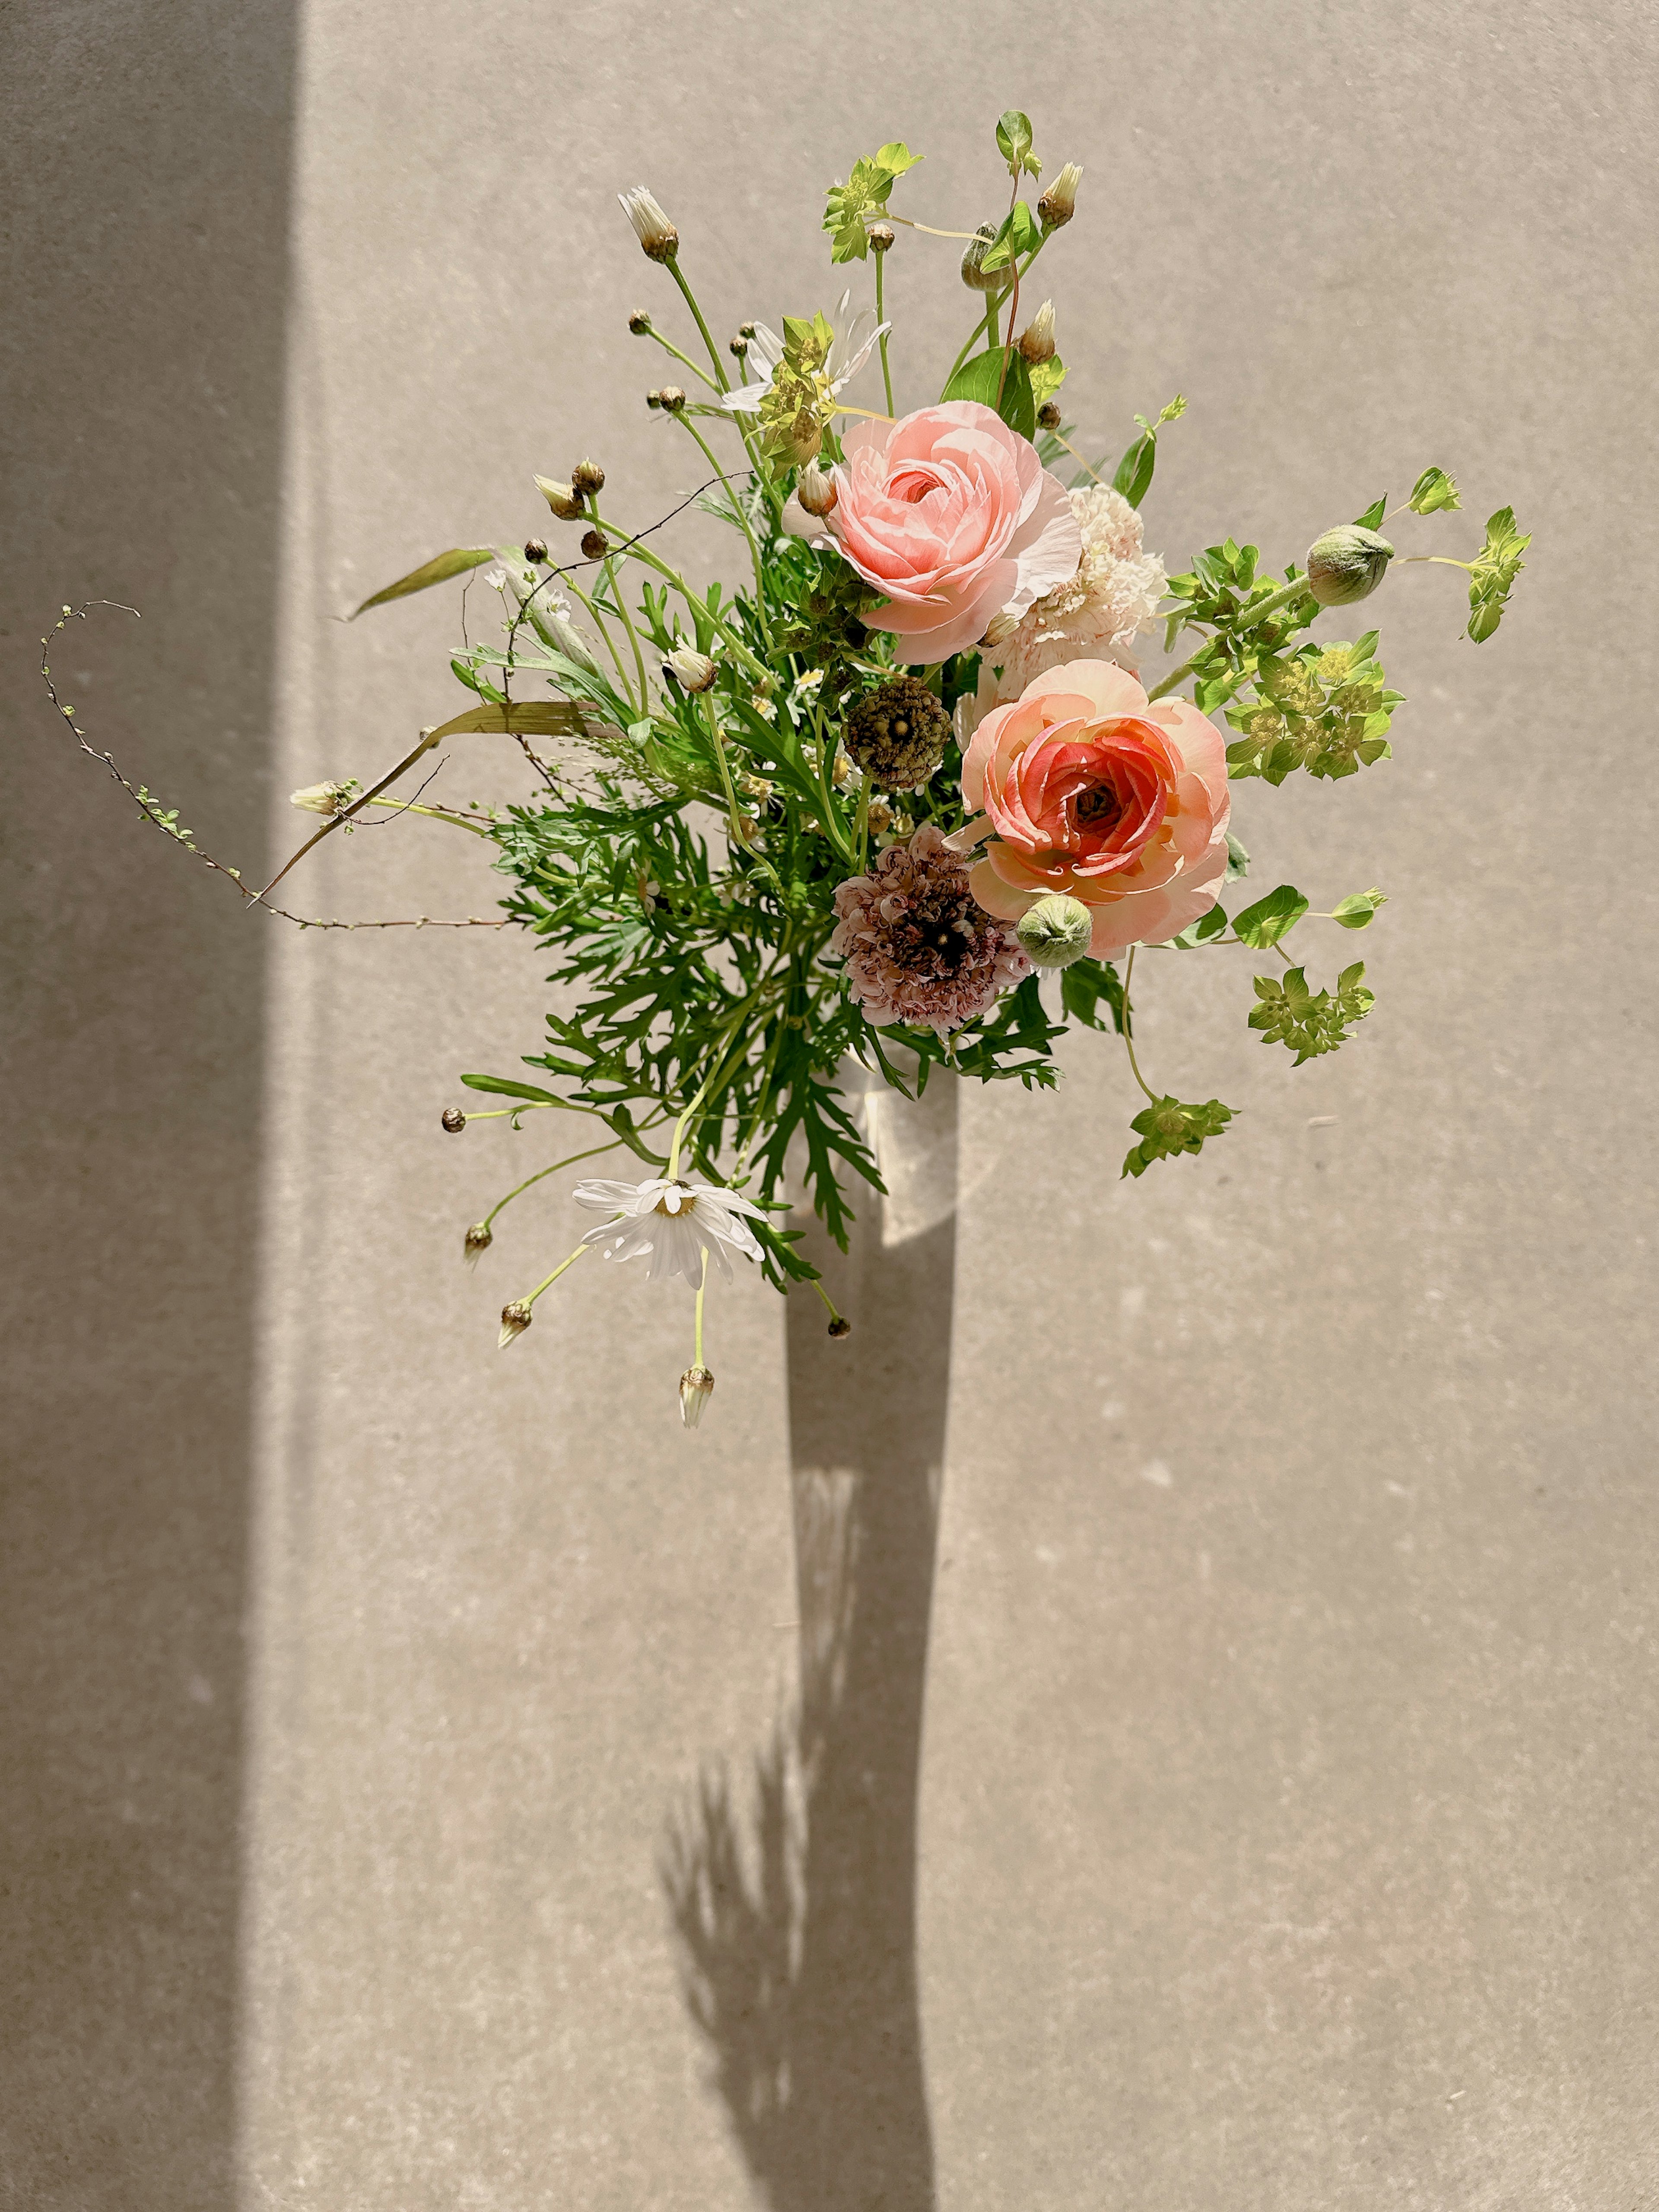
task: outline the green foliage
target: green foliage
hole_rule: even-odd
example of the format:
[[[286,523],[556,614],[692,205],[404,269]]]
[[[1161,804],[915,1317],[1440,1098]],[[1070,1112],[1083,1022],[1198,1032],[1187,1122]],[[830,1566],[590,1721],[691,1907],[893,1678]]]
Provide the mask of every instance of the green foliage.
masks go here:
[[[1152,420],[1138,414],[1134,417],[1141,434],[1122,454],[1113,479],[1113,487],[1137,510],[1151,488],[1155,468],[1158,431],[1164,424],[1180,418],[1188,405],[1184,396],[1179,393]]]
[[[1031,366],[1029,370],[1034,408],[1040,409],[1064,383],[1067,372],[1066,365],[1056,354],[1047,361]]]
[[[1230,775],[1235,779],[1259,776],[1275,786],[1298,768],[1322,778],[1342,778],[1391,754],[1387,733],[1401,696],[1386,688],[1382,668],[1374,656],[1378,634],[1373,630],[1355,643],[1307,644],[1287,655],[1258,650],[1253,656],[1256,699],[1227,708],[1226,719],[1240,737],[1226,749]]]
[[[944,400],[972,400],[996,410],[1012,430],[1029,439],[1036,437],[1036,410],[1030,370],[1017,349],[998,348],[973,356],[951,379],[940,398]]]
[[[1030,118],[1021,112],[1007,111],[1003,113],[996,127],[996,143],[1012,176],[1017,179],[1025,172],[1035,177],[1041,175],[1042,163],[1032,155],[1033,132]]]
[[[453,549],[440,554],[414,571],[365,599],[354,611],[351,620],[372,608],[422,591],[476,568],[495,557],[495,550],[489,547]]]
[[[1485,544],[1470,570],[1468,636],[1475,642],[1484,641],[1498,629],[1515,579],[1524,565],[1520,556],[1531,544],[1530,535],[1522,535],[1516,529],[1512,508],[1505,506],[1487,520]]]
[[[1261,656],[1278,652],[1297,631],[1307,628],[1321,611],[1310,592],[1285,588],[1301,582],[1302,571],[1293,565],[1286,573],[1286,585],[1258,573],[1259,550],[1252,543],[1240,545],[1231,538],[1198,555],[1190,571],[1170,577],[1166,590],[1177,604],[1166,617],[1164,648],[1172,652],[1183,629],[1209,632],[1190,658],[1196,702],[1202,712],[1211,714],[1250,682]]]
[[[1415,484],[1408,503],[1411,511],[1424,515],[1440,511],[1456,509],[1461,506],[1461,497],[1454,480],[1443,470],[1431,466],[1421,475]]]
[[[775,480],[816,459],[834,412],[835,402],[827,372],[828,357],[834,340],[833,327],[820,312],[810,320],[786,316],[783,319],[784,350],[758,410],[762,451]]]
[[[1126,1006],[1121,980],[1114,963],[1086,956],[1059,971],[1063,1006],[1067,1014],[1085,1026],[1102,1031],[1108,1027],[1097,1011],[1103,1000],[1110,1015],[1111,1027],[1119,1034],[1125,1032]]]
[[[979,264],[985,274],[1012,264],[1019,257],[1033,254],[1042,241],[1041,226],[1027,204],[1019,200],[999,228]]]
[[[1377,890],[1373,890],[1349,895],[1340,901],[1333,910],[1330,917],[1345,928],[1356,930],[1366,927],[1383,903],[1387,902],[1386,896]]]
[[[1350,1029],[1368,1014],[1375,1002],[1373,994],[1364,986],[1364,963],[1358,961],[1341,971],[1335,992],[1310,991],[1303,968],[1290,969],[1281,978],[1256,976],[1254,987],[1259,1003],[1249,1017],[1249,1027],[1261,1033],[1263,1042],[1281,1044],[1296,1053],[1295,1065],[1335,1050],[1345,1042]]]
[[[1378,498],[1355,520],[1357,526],[1375,532],[1379,529],[1387,514],[1387,498],[1386,494]]]
[[[924,158],[911,154],[902,141],[884,145],[875,156],[859,158],[846,185],[836,183],[828,190],[823,228],[832,234],[832,263],[840,264],[866,258],[869,250],[867,225],[884,216],[893,183]]]
[[[1140,1176],[1150,1165],[1159,1159],[1200,1152],[1206,1140],[1222,1133],[1234,1116],[1234,1110],[1214,1098],[1202,1104],[1183,1103],[1170,1095],[1156,1099],[1132,1120],[1131,1126],[1140,1139],[1125,1158],[1120,1176]]]
[[[1309,909],[1309,899],[1291,885],[1283,884],[1240,913],[1233,921],[1235,937],[1255,950],[1267,950],[1283,939]]]

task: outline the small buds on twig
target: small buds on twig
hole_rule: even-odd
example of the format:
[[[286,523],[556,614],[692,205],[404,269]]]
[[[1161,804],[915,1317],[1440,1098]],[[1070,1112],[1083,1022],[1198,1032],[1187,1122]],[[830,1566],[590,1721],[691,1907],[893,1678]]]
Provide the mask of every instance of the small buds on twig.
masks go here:
[[[459,1133],[466,1127],[467,1116],[464,1109],[456,1106],[449,1106],[443,1110],[441,1117],[441,1127],[447,1133]]]

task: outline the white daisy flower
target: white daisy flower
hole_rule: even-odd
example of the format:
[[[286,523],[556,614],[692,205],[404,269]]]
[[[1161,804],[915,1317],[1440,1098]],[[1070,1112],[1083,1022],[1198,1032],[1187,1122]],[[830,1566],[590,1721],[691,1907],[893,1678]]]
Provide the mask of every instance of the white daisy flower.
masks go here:
[[[605,1212],[611,1218],[584,1236],[582,1244],[605,1246],[604,1257],[624,1261],[649,1254],[648,1279],[654,1281],[680,1274],[696,1289],[703,1281],[704,1254],[708,1253],[726,1280],[732,1279],[726,1248],[752,1260],[761,1258],[760,1248],[743,1216],[763,1218],[763,1209],[723,1187],[678,1179],[654,1178],[639,1184],[590,1177],[577,1183],[573,1194],[577,1204]]]
[[[849,319],[850,289],[844,291],[830,319],[836,333],[823,371],[832,394],[837,397],[864,368],[881,337],[891,327],[890,323],[877,324],[873,309],[866,308]],[[757,411],[769,390],[784,349],[783,340],[765,324],[756,323],[744,364],[749,380],[720,399],[718,404],[730,411]]]

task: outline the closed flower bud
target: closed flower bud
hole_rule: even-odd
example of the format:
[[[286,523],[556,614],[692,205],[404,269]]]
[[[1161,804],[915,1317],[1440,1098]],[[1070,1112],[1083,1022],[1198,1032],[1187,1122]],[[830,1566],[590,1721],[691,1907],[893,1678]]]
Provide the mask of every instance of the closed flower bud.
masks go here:
[[[1367,597],[1381,581],[1395,550],[1391,544],[1376,532],[1357,525],[1345,525],[1327,532],[1314,543],[1306,557],[1306,581],[1309,591],[1322,607],[1346,605]]]
[[[896,241],[895,228],[888,222],[878,222],[867,227],[867,237],[870,246],[878,253],[886,253]]]
[[[556,519],[567,522],[582,519],[584,513],[583,502],[570,483],[546,478],[538,475],[534,480]]]
[[[338,813],[349,799],[356,787],[353,783],[324,782],[294,791],[289,802],[295,807],[331,817]]]
[[[603,489],[606,477],[602,467],[592,460],[585,459],[574,468],[571,480],[574,491],[585,499],[592,499]]]
[[[1074,214],[1077,191],[1083,173],[1081,165],[1067,162],[1038,200],[1037,210],[1040,220],[1045,230],[1054,230],[1069,222]]]
[[[852,1322],[846,1317],[837,1315],[828,1324],[827,1334],[830,1338],[838,1340],[847,1338],[852,1332]]]
[[[526,541],[523,550],[526,562],[538,565],[546,563],[548,557],[548,547],[544,541],[533,538]]]
[[[526,1302],[515,1300],[504,1306],[501,1312],[498,1348],[506,1348],[527,1329],[533,1318],[532,1308]]]
[[[675,259],[679,239],[677,228],[645,186],[636,186],[617,197],[647,258],[662,264]]]
[[[682,1375],[679,1384],[679,1399],[683,1424],[688,1429],[696,1427],[714,1386],[714,1377],[710,1370],[701,1365],[693,1365]]]
[[[1061,410],[1056,402],[1050,400],[1046,402],[1037,410],[1036,421],[1041,428],[1052,432],[1060,431],[1062,420]]]
[[[845,788],[851,781],[855,772],[854,764],[850,757],[843,749],[836,752],[832,766],[832,780],[837,787]]]
[[[1006,641],[1019,628],[1021,617],[1005,609],[998,611],[988,623],[981,641],[986,647],[994,648]]]
[[[1011,280],[1005,266],[988,273],[981,268],[985,255],[995,238],[995,227],[982,223],[962,258],[961,272],[963,282],[969,288],[986,294],[1003,292]]]
[[[470,1267],[475,1267],[481,1255],[493,1243],[493,1233],[487,1221],[472,1224],[465,1232],[464,1242],[464,1257]]]
[[[893,811],[886,802],[878,798],[872,799],[867,812],[867,826],[872,836],[879,836],[890,827],[893,818]]]
[[[441,1115],[441,1126],[444,1131],[450,1133],[458,1133],[465,1127],[467,1117],[465,1110],[458,1107],[451,1106],[444,1109]]]
[[[666,411],[676,414],[683,410],[686,403],[686,394],[682,388],[673,386],[668,386],[661,388],[659,397],[659,404]]]
[[[608,541],[601,531],[594,528],[585,532],[580,541],[580,550],[586,559],[592,561],[604,558],[609,550]]]
[[[660,409],[662,404],[662,394],[659,389],[651,389],[646,395],[647,407],[655,410]]]
[[[757,325],[751,321],[746,321],[738,326],[738,335],[748,340],[752,340],[757,333]]]
[[[796,485],[796,495],[805,512],[817,520],[827,517],[836,506],[838,495],[832,476],[815,462],[800,471]]]
[[[741,361],[745,357],[749,349],[750,340],[739,332],[729,343],[729,350],[734,358]]]
[[[1089,908],[1080,901],[1066,894],[1052,893],[1039,898],[1018,921],[1015,933],[1022,948],[1037,969],[1061,969],[1089,952],[1093,920]]]
[[[653,325],[649,313],[641,309],[630,313],[628,319],[628,328],[634,335],[646,335],[651,332]]]
[[[688,693],[705,693],[712,688],[716,678],[716,664],[710,656],[689,647],[682,647],[669,654],[661,664],[664,677],[676,680]]]
[[[1055,317],[1052,301],[1045,301],[1018,341],[1018,349],[1024,361],[1034,366],[1052,360],[1056,350],[1054,331]]]

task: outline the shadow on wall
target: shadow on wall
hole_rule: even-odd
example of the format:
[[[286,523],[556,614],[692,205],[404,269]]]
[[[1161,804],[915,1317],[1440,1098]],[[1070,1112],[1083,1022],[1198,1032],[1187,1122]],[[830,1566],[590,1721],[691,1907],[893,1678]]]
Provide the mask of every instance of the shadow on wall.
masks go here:
[[[817,1301],[797,1294],[788,1304],[788,1369],[800,1656],[799,1703],[754,1759],[752,1806],[738,1806],[722,1765],[706,1768],[695,1798],[671,1828],[664,1865],[689,2008],[707,2040],[735,2137],[760,2191],[775,2212],[924,2212],[934,2203],[932,2135],[924,2074],[915,1966],[916,1817],[923,1701],[948,1400],[955,1237],[956,1085],[939,1079],[918,1109],[884,1098],[881,1158],[892,1195],[868,1205],[846,1260],[815,1230],[812,1253],[837,1304],[855,1322],[850,1340],[829,1340]]]
[[[7,325],[0,339],[0,694],[7,745],[7,804],[0,814],[0,1030],[6,1037],[6,1140],[0,1156],[0,1390],[6,1405],[0,1500],[0,2207],[23,2212],[228,2212],[233,2204],[244,1582],[252,1378],[265,925],[146,824],[55,721],[40,682],[40,639],[65,601],[109,596],[143,615],[96,614],[53,642],[53,669],[94,739],[196,826],[207,847],[257,868],[264,850],[274,661],[295,24],[287,0],[15,0],[7,17]]]

